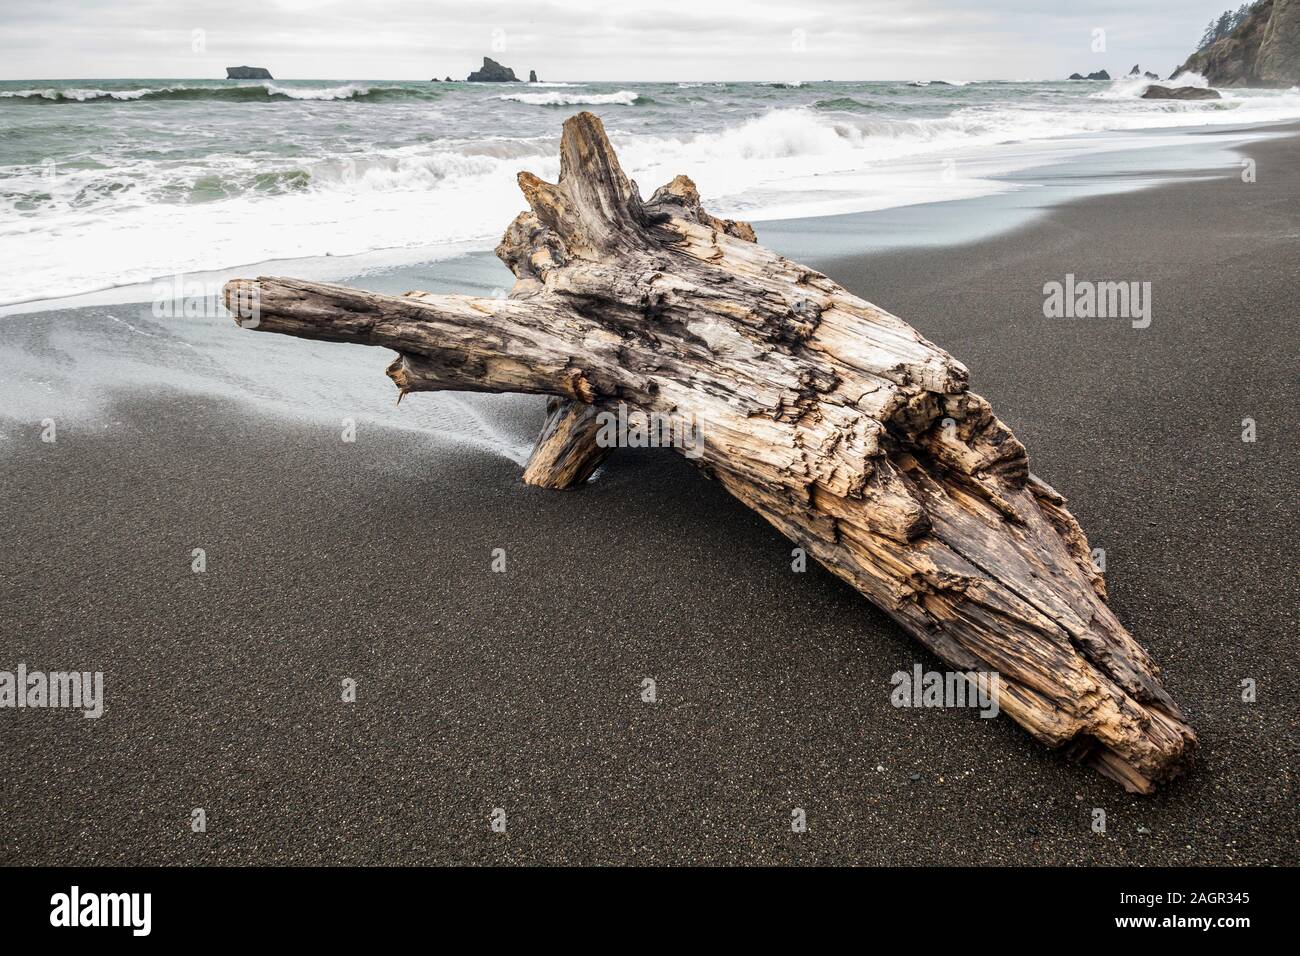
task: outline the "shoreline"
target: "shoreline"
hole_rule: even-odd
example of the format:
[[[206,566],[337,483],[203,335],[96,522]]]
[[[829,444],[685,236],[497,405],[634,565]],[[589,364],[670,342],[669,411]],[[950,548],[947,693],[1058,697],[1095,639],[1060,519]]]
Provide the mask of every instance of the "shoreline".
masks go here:
[[[1300,126],[1295,120],[1273,122],[1118,130],[976,148],[968,157],[949,158],[968,185],[954,184],[957,198],[904,200],[881,209],[754,219],[761,241],[792,259],[828,258],[911,247],[961,244],[987,238],[1028,223],[1042,211],[1083,197],[1154,187],[1191,175],[1217,171],[1248,144],[1294,133]],[[487,294],[507,291],[513,279],[491,254],[499,238],[380,249],[355,254],[267,260],[124,283],[86,292],[0,304],[0,319],[50,310],[148,302],[159,285],[181,281],[217,290],[226,280],[241,276],[274,274],[357,285],[397,294],[415,288],[443,292],[438,273],[444,268],[463,284],[459,291]],[[936,179],[945,175],[934,156],[881,165],[881,170],[925,170],[933,166]],[[419,275],[432,285],[410,285]]]
[[[1295,865],[1300,858],[1292,739],[1298,590],[1294,574],[1297,396],[1293,357],[1300,292],[1295,253],[1300,141],[1294,135],[1250,144],[1260,178],[1247,185],[1233,171],[1059,204],[980,241],[816,258],[807,263],[904,319],[970,367],[973,384],[1029,449],[1033,469],[1066,495],[1095,547],[1106,548],[1112,607],[1160,665],[1201,738],[1201,766],[1150,798],[1133,797],[1038,745],[1005,718],[889,706],[890,674],[937,664],[867,602],[817,568],[791,575],[788,542],[675,455],[622,451],[578,493],[525,488],[508,450],[527,449],[541,417],[541,400],[416,396],[395,408],[384,352],[242,332],[216,316],[171,325],[108,306],[9,317],[0,346],[1,420],[4,488],[16,507],[5,526],[0,619],[16,659],[44,669],[94,664],[105,672],[105,717],[33,711],[0,726],[0,863],[623,863]],[[1043,318],[1042,285],[1067,273],[1152,282],[1156,304],[1152,326]],[[483,820],[498,805],[510,811],[510,840],[493,840]],[[41,444],[39,421],[58,402],[59,442]],[[208,806],[211,831],[192,839],[187,813]],[[357,706],[337,704],[342,676],[360,681]],[[660,704],[644,706],[636,693],[646,675],[657,679]],[[490,574],[489,553],[507,547],[514,572]],[[790,807],[807,809],[809,832],[790,833]],[[359,442],[341,445],[339,422],[356,418]],[[438,434],[470,421],[479,443]],[[207,548],[208,572],[191,573],[191,548]],[[1107,809],[1108,833],[1091,832],[1091,808]],[[1259,422],[1258,442],[1240,441],[1245,416]],[[1261,688],[1256,704],[1239,700],[1244,677]]]

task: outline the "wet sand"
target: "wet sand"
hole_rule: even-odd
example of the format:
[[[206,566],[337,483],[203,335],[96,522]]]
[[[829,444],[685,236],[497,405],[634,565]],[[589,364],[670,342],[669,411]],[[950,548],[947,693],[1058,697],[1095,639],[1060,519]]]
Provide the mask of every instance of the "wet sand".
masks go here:
[[[970,367],[973,384],[1029,448],[1033,469],[1066,494],[1095,546],[1105,548],[1112,606],[1163,667],[1167,686],[1201,736],[1202,762],[1192,776],[1143,799],[1045,750],[1008,719],[982,720],[971,710],[897,710],[888,703],[892,672],[939,664],[858,595],[817,568],[791,574],[788,543],[675,454],[622,451],[581,491],[558,493],[523,487],[515,458],[541,420],[539,402],[505,400],[468,445],[438,440],[415,395],[393,411],[381,353],[241,332],[216,319],[153,324],[113,307],[6,317],[1,355],[0,669],[102,669],[107,705],[99,721],[66,711],[0,711],[0,863],[440,863],[1293,864],[1300,858],[1297,812],[1296,337],[1300,314],[1300,138],[1251,144],[1259,181],[1243,184],[1235,167],[1213,178],[1079,201],[985,242],[813,262],[845,286],[903,317]],[[1152,282],[1153,322],[1044,319],[1042,286],[1066,277]],[[88,354],[121,388],[82,384],[99,402],[68,402]],[[44,406],[57,409],[58,441],[40,442]],[[302,406],[274,408],[287,383],[302,382]],[[357,441],[340,441],[340,420],[357,416]],[[207,833],[190,831],[194,807],[207,810]],[[791,833],[792,809],[806,810],[808,832]],[[1107,833],[1091,831],[1093,807],[1107,810]],[[341,702],[342,679],[357,681],[357,703]],[[506,548],[507,572],[492,573],[492,549]],[[655,679],[658,703],[641,702],[643,679]],[[1257,682],[1258,702],[1241,702],[1244,678]],[[506,810],[506,833],[489,828],[494,807]],[[191,549],[202,547],[208,570],[191,572]],[[1258,441],[1241,441],[1244,417],[1257,422]]]

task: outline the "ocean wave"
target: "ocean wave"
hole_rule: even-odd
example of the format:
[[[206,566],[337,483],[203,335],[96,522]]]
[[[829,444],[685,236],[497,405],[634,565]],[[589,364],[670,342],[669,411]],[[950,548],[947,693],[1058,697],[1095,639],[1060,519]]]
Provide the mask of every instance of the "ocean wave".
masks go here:
[[[685,143],[678,143],[680,152],[714,161],[720,160],[741,161],[784,159],[807,156],[820,156],[850,151],[860,144],[865,134],[862,127],[849,123],[839,123],[817,115],[804,108],[776,109],[716,133],[696,135]],[[652,151],[664,149],[664,144],[656,142]]]
[[[375,100],[400,99],[432,99],[441,94],[437,89],[424,90],[410,87],[370,87],[353,83],[328,87],[291,87],[269,82],[258,84],[231,86],[174,86],[125,90],[45,88],[0,92],[0,98],[37,103],[72,103],[150,101],[199,101],[238,102]]]
[[[11,91],[0,91],[0,99],[8,99],[59,102],[84,102],[99,99],[111,99],[121,101],[139,99],[157,91],[146,89],[112,91],[96,89],[59,89],[49,88]]]
[[[67,139],[69,150],[43,162],[44,142],[27,149],[12,136],[17,162],[0,169],[0,302],[46,296],[51,289],[84,291],[158,276],[266,260],[355,254],[471,243],[488,249],[522,206],[515,175],[524,168],[551,182],[558,176],[559,114],[545,107],[596,108],[604,117],[623,166],[648,194],[681,172],[694,179],[713,214],[756,220],[828,214],[960,198],[997,191],[1000,171],[1038,164],[1043,157],[1098,148],[1092,137],[1065,142],[1072,134],[1171,127],[1250,124],[1300,118],[1300,93],[1232,89],[1214,110],[1186,103],[1181,111],[1130,96],[1090,97],[1081,85],[1011,90],[984,83],[965,94],[914,91],[905,84],[816,85],[789,96],[759,84],[729,84],[719,96],[671,83],[672,94],[639,97],[633,89],[604,94],[592,90],[483,87],[450,96],[447,86],[326,81],[312,84],[89,80],[78,91],[61,84],[51,94],[130,101],[158,94],[195,98],[192,123],[159,124],[149,110],[126,106],[91,117],[70,106],[18,123]],[[363,136],[356,134],[355,115],[332,124],[319,103],[265,110],[211,109],[203,96],[355,101],[391,96],[399,102],[440,102],[415,124],[404,109],[371,109]],[[5,83],[0,111],[21,96],[48,103],[38,82]],[[152,132],[162,127],[187,130],[181,142]],[[957,156],[955,180],[939,175],[939,166]],[[213,138],[195,146],[187,131],[201,127]],[[98,118],[106,143],[86,132]],[[250,140],[273,146],[248,150]]]
[[[1202,88],[1209,88],[1210,84],[1204,75],[1192,72],[1188,72],[1179,75],[1176,80],[1151,79],[1140,75],[1131,75],[1115,79],[1109,88],[1089,94],[1089,99],[1106,100],[1128,100],[1141,99],[1148,88],[1152,86],[1159,86],[1169,88],[1191,87]],[[1188,101],[1199,106],[1214,101]],[[1160,101],[1166,105],[1169,101]]]
[[[851,97],[837,97],[818,101],[813,104],[815,109],[829,111],[853,112],[877,109],[877,107],[862,102]]]
[[[269,82],[265,87],[268,98],[277,98],[281,97],[297,100],[335,100],[358,99],[379,95],[399,93],[403,96],[422,95],[422,91],[388,88],[375,89],[354,84],[323,88],[306,88],[284,87]]]
[[[694,179],[704,195],[714,196],[718,214],[758,217],[766,194],[813,194],[843,191],[844,196],[869,188],[872,176],[897,162],[909,163],[1002,145],[1059,139],[1080,134],[1240,122],[1269,122],[1300,116],[1300,101],[1293,94],[1243,95],[1238,99],[1226,99],[1213,110],[1193,112],[1163,111],[1158,104],[1139,101],[1133,108],[1097,103],[1096,108],[1070,113],[1051,108],[1017,106],[967,107],[942,116],[908,117],[877,110],[856,112],[836,100],[823,100],[814,107],[778,108],[717,132],[679,137],[634,137],[619,146],[638,182],[653,183],[684,171]]]
[[[633,91],[624,90],[606,94],[590,93],[569,94],[565,93],[512,93],[499,95],[496,99],[540,106],[616,105],[631,106],[641,102],[650,102],[647,98]]]

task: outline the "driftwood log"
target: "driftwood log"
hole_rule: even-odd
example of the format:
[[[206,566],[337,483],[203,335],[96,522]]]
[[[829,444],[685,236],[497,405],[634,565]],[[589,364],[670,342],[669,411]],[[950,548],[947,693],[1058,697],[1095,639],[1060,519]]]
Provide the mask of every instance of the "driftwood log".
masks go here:
[[[1189,766],[1197,739],[1160,681],[1158,667],[1113,615],[1083,532],[1060,494],[1030,472],[1025,448],[969,387],[967,369],[900,319],[844,290],[827,277],[758,246],[751,226],[706,214],[693,182],[680,175],[645,202],[621,168],[597,116],[582,112],[564,123],[558,184],[521,172],[518,180],[530,207],[508,227],[497,253],[518,279],[508,299],[412,293],[399,297],[283,278],[236,279],[224,289],[231,312],[257,310],[243,325],[299,337],[382,346],[398,352],[387,372],[402,393],[435,390],[537,393],[551,397],[546,424],[524,476],[531,483],[560,489],[584,482],[609,450],[597,440],[597,412],[620,406],[698,428],[702,444],[694,463],[832,572],[863,593],[954,670],[998,673],[1001,709],[1042,742],[1086,761],[1130,791],[1147,792]]]

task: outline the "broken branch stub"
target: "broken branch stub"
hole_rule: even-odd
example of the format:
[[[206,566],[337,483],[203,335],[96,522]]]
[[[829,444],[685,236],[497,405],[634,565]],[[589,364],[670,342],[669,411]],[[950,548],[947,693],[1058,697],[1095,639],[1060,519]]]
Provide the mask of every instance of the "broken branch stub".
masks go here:
[[[545,394],[555,398],[525,477],[532,484],[566,488],[585,481],[608,450],[597,441],[596,412],[622,407],[699,430],[689,458],[813,557],[882,608],[951,668],[999,674],[1000,708],[1046,745],[1065,748],[1132,791],[1148,792],[1189,766],[1197,738],[1160,682],[1158,667],[1112,614],[1082,531],[1057,492],[1029,472],[1025,449],[980,397],[967,389],[968,370],[897,317],[851,294],[828,277],[758,246],[751,226],[706,214],[692,181],[680,175],[645,201],[624,173],[597,117],[583,112],[564,122],[561,176],[555,185],[521,172],[519,182],[531,208],[512,222],[496,252],[518,279],[509,299],[411,293],[397,297],[283,278],[236,279],[225,287],[228,303],[255,291],[261,331],[388,347],[399,354],[387,371],[403,393],[441,389]]]

